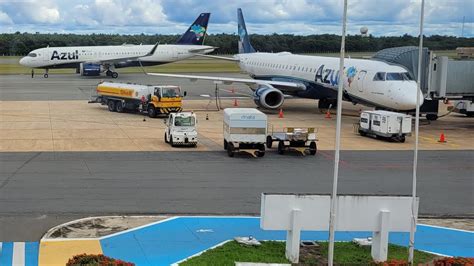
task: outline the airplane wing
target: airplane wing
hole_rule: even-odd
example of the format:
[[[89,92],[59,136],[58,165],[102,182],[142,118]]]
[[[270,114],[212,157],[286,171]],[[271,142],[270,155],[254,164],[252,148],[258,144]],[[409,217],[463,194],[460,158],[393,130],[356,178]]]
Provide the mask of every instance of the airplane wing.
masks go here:
[[[188,79],[192,81],[201,80],[206,80],[222,82],[224,84],[229,85],[235,83],[245,84],[254,90],[258,88],[260,84],[261,85],[269,85],[279,89],[283,91],[301,91],[306,90],[306,86],[302,83],[288,82],[281,81],[261,80],[241,78],[218,77],[214,76],[185,75],[176,74],[154,73],[145,73],[148,75],[156,76],[177,78]]]
[[[112,64],[130,61],[135,61],[142,57],[153,55],[157,48],[159,44],[160,43],[156,43],[153,47],[148,53],[139,55],[132,56],[128,56],[113,58],[97,62],[94,63],[105,64]]]

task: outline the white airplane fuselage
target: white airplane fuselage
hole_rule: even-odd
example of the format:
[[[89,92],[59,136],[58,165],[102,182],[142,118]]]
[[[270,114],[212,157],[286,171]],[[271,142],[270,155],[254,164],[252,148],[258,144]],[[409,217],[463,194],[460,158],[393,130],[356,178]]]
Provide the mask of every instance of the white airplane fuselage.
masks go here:
[[[238,54],[234,57],[239,60],[239,65],[242,70],[248,73],[255,79],[295,82],[299,82],[305,85],[307,89],[290,92],[285,91],[286,94],[292,94],[298,97],[320,99],[335,97],[337,93],[339,78],[339,58],[332,57],[296,55],[287,52],[277,53],[257,53]],[[423,100],[422,92],[417,88],[417,84],[409,75],[407,70],[402,67],[375,60],[357,59],[349,59],[344,60],[345,67],[343,84],[344,92],[344,98],[353,102],[394,110],[411,110],[416,108],[416,92],[420,94],[422,104]]]
[[[211,46],[199,45],[180,45],[182,44],[168,45],[158,45],[154,53],[148,56],[144,56],[151,51],[155,45],[130,45],[108,46],[88,46],[66,47],[52,47],[42,48],[34,50],[20,60],[19,64],[33,68],[43,68],[47,69],[54,68],[77,68],[80,63],[86,63],[109,64],[117,68],[140,65],[138,61],[141,61],[142,65],[155,65],[167,63],[185,59],[196,55],[195,49],[199,49],[199,53],[207,53],[213,51],[215,48]],[[134,57],[137,59],[125,59]]]

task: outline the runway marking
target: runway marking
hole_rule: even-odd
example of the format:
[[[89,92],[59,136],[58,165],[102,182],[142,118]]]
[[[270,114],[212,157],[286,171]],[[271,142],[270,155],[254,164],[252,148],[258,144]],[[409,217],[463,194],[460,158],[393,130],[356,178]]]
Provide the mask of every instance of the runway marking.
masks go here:
[[[0,242],[0,266],[37,266],[38,264],[39,242]]]

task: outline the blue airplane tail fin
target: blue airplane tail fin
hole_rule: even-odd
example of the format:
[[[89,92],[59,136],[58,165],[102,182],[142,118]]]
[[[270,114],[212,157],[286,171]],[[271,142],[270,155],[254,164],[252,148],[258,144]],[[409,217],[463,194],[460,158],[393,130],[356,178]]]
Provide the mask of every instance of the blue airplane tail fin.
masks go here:
[[[204,41],[206,35],[207,27],[210,15],[210,13],[201,13],[191,26],[188,29],[178,40],[176,43],[177,44],[202,45]]]
[[[237,12],[238,18],[238,31],[239,39],[238,43],[239,53],[254,53],[255,51],[250,42],[245,23],[243,15],[241,8],[238,8]]]

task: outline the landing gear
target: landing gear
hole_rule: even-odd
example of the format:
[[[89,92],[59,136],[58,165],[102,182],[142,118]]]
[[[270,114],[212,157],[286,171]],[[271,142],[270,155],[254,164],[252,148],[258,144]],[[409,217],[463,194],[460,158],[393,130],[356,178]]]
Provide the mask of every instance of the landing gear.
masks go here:
[[[337,106],[337,99],[333,99],[321,98],[323,99],[319,99],[318,106],[319,109],[323,110],[327,109],[334,108]]]
[[[106,76],[109,76],[113,78],[118,78],[118,73],[114,71],[108,70],[106,72]]]
[[[49,71],[47,68],[45,71],[44,78],[48,78],[49,77],[48,73]]]

